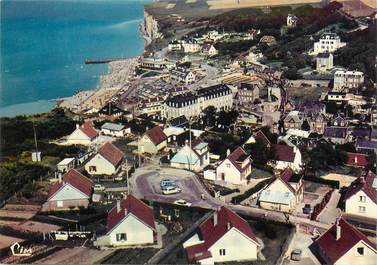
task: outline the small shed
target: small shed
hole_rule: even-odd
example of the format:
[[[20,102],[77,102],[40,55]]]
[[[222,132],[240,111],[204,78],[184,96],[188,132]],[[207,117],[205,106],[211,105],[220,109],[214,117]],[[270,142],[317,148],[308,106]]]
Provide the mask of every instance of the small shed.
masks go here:
[[[75,158],[65,158],[57,164],[57,168],[58,172],[64,173],[69,171],[69,170],[74,168],[76,160]]]

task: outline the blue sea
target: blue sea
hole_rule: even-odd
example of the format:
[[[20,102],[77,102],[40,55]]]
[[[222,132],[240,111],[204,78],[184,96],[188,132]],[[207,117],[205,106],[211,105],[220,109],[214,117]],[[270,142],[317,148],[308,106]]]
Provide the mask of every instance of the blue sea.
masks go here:
[[[128,58],[139,55],[143,52],[144,42],[139,30],[139,25],[143,19],[143,5],[151,1],[125,0],[46,0],[42,1],[34,0],[0,0],[1,10],[1,51],[0,116],[11,116],[49,111],[54,104],[51,99],[69,96],[80,90],[94,89],[98,84],[100,75],[108,71],[107,65],[85,65],[84,60],[89,59]]]

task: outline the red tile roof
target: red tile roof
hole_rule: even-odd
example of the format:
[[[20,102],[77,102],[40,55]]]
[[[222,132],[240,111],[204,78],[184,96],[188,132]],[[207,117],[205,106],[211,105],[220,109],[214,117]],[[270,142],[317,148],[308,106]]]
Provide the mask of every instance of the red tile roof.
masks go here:
[[[358,167],[364,167],[368,165],[369,163],[368,155],[360,153],[347,153],[347,158],[346,165]]]
[[[59,191],[65,184],[66,183],[68,183],[86,195],[89,196],[91,195],[92,187],[92,181],[88,178],[76,170],[72,169],[63,175],[62,180],[61,182],[58,181],[51,186],[48,196],[48,200],[49,199]]]
[[[117,166],[123,161],[124,153],[110,142],[108,142],[105,144],[99,149],[98,154],[99,154],[107,160],[113,165],[116,167]]]
[[[315,242],[319,248],[322,254],[329,259],[331,263],[335,263],[354,246],[359,242],[362,241],[372,249],[376,252],[376,246],[371,242],[370,242],[366,236],[342,218],[338,221],[340,228],[340,236],[338,240],[336,238],[336,224],[334,225],[320,237]]]
[[[227,159],[234,165],[239,172],[242,172],[246,170],[251,163],[251,160],[249,158],[250,156],[246,153],[242,147],[238,147],[238,148],[234,150],[231,154],[229,154],[227,158],[220,163],[220,164],[224,162]],[[242,163],[247,159],[249,159],[249,160],[246,166],[242,168]]]
[[[163,131],[159,126],[155,126],[155,127],[146,131],[146,134],[155,145],[157,145],[166,140],[167,138],[166,134]]]
[[[267,137],[261,130],[257,131],[254,135],[255,140],[258,141],[262,142],[262,143],[267,146],[272,144],[271,143],[269,139]]]
[[[275,151],[276,160],[278,161],[293,162],[295,157],[294,148],[290,146],[287,145],[275,144],[273,146],[274,153]]]
[[[348,188],[344,198],[345,201],[352,197],[354,195],[361,190],[365,192],[365,193],[373,202],[377,204],[377,192],[375,188],[373,187],[373,183],[376,176],[373,172],[369,171],[366,175],[362,176],[361,176],[352,182],[350,186]]]
[[[95,130],[92,122],[91,121],[87,121],[81,125],[80,130],[85,134],[91,139],[92,139],[98,136],[98,134],[96,130]]]
[[[117,206],[113,207],[108,214],[107,221],[107,228],[108,232],[120,223],[126,216],[126,209],[127,211],[127,216],[130,212],[132,214],[142,222],[154,230],[156,229],[154,219],[153,209],[140,200],[136,198],[132,195],[128,195],[127,198],[120,200],[120,212],[117,211]]]
[[[197,245],[186,248],[189,259],[195,257],[195,253],[196,254],[201,253],[207,257],[209,248],[213,245],[227,233],[230,229],[234,228],[250,239],[258,244],[256,237],[247,221],[246,221],[238,215],[225,207],[221,207],[219,211],[216,212],[217,216],[217,225],[214,224],[214,217],[211,217],[201,224],[199,228],[201,237],[204,242],[198,246]],[[200,255],[196,255],[198,257],[203,260]]]
[[[205,243],[201,243],[199,244],[193,245],[186,248],[186,250],[187,256],[189,261],[197,261],[212,257],[212,255],[210,251],[207,248]]]

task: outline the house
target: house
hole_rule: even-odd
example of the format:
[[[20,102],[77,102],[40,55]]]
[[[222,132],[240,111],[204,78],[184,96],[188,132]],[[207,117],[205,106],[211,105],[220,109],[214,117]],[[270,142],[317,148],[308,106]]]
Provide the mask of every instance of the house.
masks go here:
[[[209,156],[208,143],[203,142],[199,139],[196,139],[191,142],[191,148],[188,142],[174,155],[170,161],[171,167],[178,168],[182,168],[195,171],[199,171],[209,164]]]
[[[334,80],[333,91],[340,92],[344,91],[347,89],[352,88],[356,88],[363,84],[364,82],[364,76],[363,72],[357,71],[347,71],[339,70],[334,73]]]
[[[167,120],[167,125],[170,127],[181,127],[183,128],[188,127],[189,123],[189,122],[185,116],[183,115],[181,116],[180,116]]]
[[[369,171],[368,173],[354,180],[348,188],[344,198],[345,206],[345,213],[349,214],[377,219],[377,180],[376,175]]]
[[[242,105],[245,104],[250,104],[254,102],[255,100],[259,98],[259,87],[257,84],[253,83],[241,83],[240,86],[237,91],[237,98],[238,104]]]
[[[292,28],[297,26],[298,19],[295,15],[291,14],[288,14],[287,17],[287,21],[286,23],[287,27],[291,27]]]
[[[182,45],[181,41],[177,40],[175,40],[171,41],[168,45],[168,50],[171,51],[180,51],[182,49]]]
[[[202,47],[198,41],[194,39],[187,39],[189,40],[185,40],[182,44],[183,49],[185,53],[195,53],[200,52]]]
[[[343,144],[347,142],[348,140],[347,128],[345,127],[337,127],[329,126],[331,127],[326,127],[324,131],[323,138],[334,143],[339,144]]]
[[[138,143],[138,149],[140,153],[144,153],[155,154],[157,153],[166,147],[167,143],[167,136],[159,126],[155,126],[154,128],[147,130],[141,138]]]
[[[294,171],[297,172],[301,170],[302,162],[301,152],[300,151],[296,146],[292,147],[287,145],[277,144],[273,144],[272,146],[275,156],[275,164],[276,162],[275,169],[278,170],[283,170],[289,167],[290,168]]]
[[[301,129],[301,127],[305,119],[305,114],[299,111],[296,110],[289,112],[288,115],[287,115],[284,120],[284,125],[285,129]]]
[[[76,163],[76,159],[72,157],[70,158],[66,158],[61,161],[57,164],[57,171],[60,173],[64,173],[69,171],[69,170],[74,168]]]
[[[347,127],[348,125],[348,123],[346,119],[345,118],[338,115],[332,122],[332,125],[338,127]]]
[[[160,113],[162,109],[162,105],[164,101],[164,98],[162,97],[157,96],[155,97],[150,97],[141,101],[138,105],[138,112],[141,114],[145,114],[149,115],[151,114]]]
[[[105,246],[118,247],[153,244],[157,239],[157,231],[153,213],[153,209],[140,200],[131,195],[128,196],[117,202],[116,206],[111,209],[108,214],[107,219],[106,234],[98,237],[95,243],[96,246]]]
[[[102,146],[94,156],[85,164],[85,169],[89,174],[94,175],[112,175],[118,172],[123,161],[124,153],[119,149],[109,142],[108,142]]]
[[[372,153],[377,151],[377,141],[373,141],[361,139],[357,139],[355,145],[356,150],[357,152],[368,153]]]
[[[80,127],[77,123],[76,128],[67,138],[67,143],[69,144],[90,145],[94,142],[98,135],[98,134],[94,127],[92,122],[90,121],[86,121],[88,122],[84,122]]]
[[[344,219],[340,217],[333,226],[318,238],[313,244],[315,251],[323,262],[320,263],[324,264],[339,265],[353,264],[374,265],[376,264],[377,252],[375,244],[370,241],[367,237]]]
[[[257,239],[249,224],[237,214],[225,207],[222,207],[199,226],[198,232],[182,244],[186,252],[188,263],[213,264],[216,262],[224,262],[257,260],[258,249],[260,248],[260,244]]]
[[[71,169],[61,177],[59,177],[59,180],[53,184],[50,188],[48,195],[47,201],[42,205],[42,211],[66,210],[74,208],[81,207],[87,208],[89,204],[89,200],[91,195],[92,189],[92,181],[88,178],[83,175],[75,169]]]
[[[204,55],[211,56],[217,55],[219,53],[217,49],[213,46],[215,45],[209,44],[205,44],[204,46],[203,44],[203,49],[202,51]]]
[[[242,147],[238,147],[223,160],[219,165],[216,170],[216,179],[220,181],[224,181],[228,183],[239,184],[246,184],[248,180],[247,181],[247,177],[251,174],[251,165],[252,161],[249,155],[244,151]]]
[[[331,53],[327,52],[322,52],[324,53],[318,53],[317,57],[316,58],[316,70],[320,72],[326,72],[326,71],[331,69],[334,67],[333,62],[333,56]]]
[[[347,155],[347,159],[345,164],[348,166],[355,167],[359,167],[363,168],[367,166],[369,163],[369,156],[365,154],[361,153],[354,153],[348,152]]]
[[[335,33],[325,33],[320,37],[319,41],[314,43],[314,50],[313,54],[316,55],[319,53],[328,52],[332,53],[338,49],[342,47],[346,46],[346,43],[341,42],[341,40],[339,36]]]
[[[194,82],[195,82],[196,76],[193,72],[185,68],[181,67],[177,67],[177,68],[171,70],[170,75],[170,76],[173,80],[177,80],[178,82],[182,82],[186,84],[190,84]]]
[[[123,137],[131,133],[131,128],[121,124],[106,122],[101,126],[101,130],[102,134],[117,137]]]
[[[291,168],[287,168],[279,175],[275,176],[271,183],[267,187],[261,191],[258,198],[258,202],[261,208],[271,210],[275,210],[285,212],[293,212],[298,204],[303,201],[304,189],[304,182],[301,176],[296,176]]]
[[[116,106],[116,104],[115,104],[110,101],[110,102],[106,104],[98,111],[98,115],[101,117],[108,118],[117,118],[123,116],[129,116],[129,114],[133,115],[127,111],[124,110]]]

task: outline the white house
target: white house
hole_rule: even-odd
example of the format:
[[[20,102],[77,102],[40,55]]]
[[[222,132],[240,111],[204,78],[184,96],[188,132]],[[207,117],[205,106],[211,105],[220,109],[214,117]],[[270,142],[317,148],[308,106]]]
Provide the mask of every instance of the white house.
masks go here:
[[[223,160],[219,165],[216,170],[216,178],[217,180],[235,184],[247,184],[247,178],[251,173],[251,165],[252,159],[251,161],[250,155],[246,154],[242,147],[238,147]]]
[[[183,246],[186,252],[189,263],[212,264],[216,262],[248,261],[257,260],[257,255],[260,245],[249,224],[243,219],[235,213],[225,207],[222,207],[210,217],[200,225],[198,233],[193,236],[183,243]]]
[[[184,82],[186,84],[190,84],[196,81],[196,75],[191,71],[185,68],[179,67],[176,68],[171,70],[170,76],[171,78],[180,82]]]
[[[337,92],[341,92],[345,89],[352,88],[356,88],[363,84],[364,82],[364,76],[363,72],[357,71],[347,71],[339,70],[334,73],[334,82],[333,91]]]
[[[118,247],[154,244],[157,239],[156,225],[154,220],[153,209],[132,195],[128,195],[127,197],[117,202],[116,206],[109,211],[107,219],[107,231],[105,235],[98,237],[95,243],[96,246],[105,246]]]
[[[180,51],[182,48],[182,44],[180,40],[175,40],[171,41],[168,45],[168,50],[171,51]]]
[[[61,161],[57,164],[57,171],[61,173],[63,173],[67,172],[75,167],[76,159],[72,157],[70,158],[66,158]]]
[[[107,135],[117,137],[123,137],[131,133],[131,128],[129,127],[127,127],[121,124],[106,122],[101,127],[101,132],[105,135]]]
[[[298,18],[294,15],[292,14],[288,14],[287,17],[287,23],[286,21],[287,27],[295,27],[297,26]]]
[[[203,51],[202,49],[203,54],[209,56],[213,56],[218,54],[218,50],[213,46],[215,45],[209,44],[205,44],[203,47]]]
[[[316,58],[316,70],[320,72],[324,72],[333,68],[334,67],[333,62],[333,56],[332,54],[328,52],[323,52],[325,53],[318,53],[317,57]]]
[[[186,41],[182,42],[182,46],[185,53],[195,53],[200,52],[202,47],[201,46],[198,42],[198,41],[194,39],[190,39],[188,40],[184,40]]]
[[[369,265],[376,265],[377,255],[376,245],[373,243],[362,233],[355,227],[342,218],[339,218],[334,225],[317,239],[315,240],[314,245],[317,253],[312,254],[319,255],[324,262],[324,264],[339,265],[354,265],[358,264]]]
[[[349,187],[344,198],[345,204],[345,212],[348,214],[377,219],[377,180],[376,175],[370,171],[364,176],[362,176],[353,181]]]
[[[94,127],[92,122],[88,121],[87,121],[80,126],[76,124],[76,128],[67,138],[67,143],[70,144],[90,145],[94,142],[98,135],[98,134]]]
[[[208,143],[203,142],[199,139],[194,139],[191,144],[191,149],[189,143],[187,143],[174,155],[170,161],[171,167],[188,169],[191,170],[198,171],[200,170],[209,164],[209,156]]]
[[[140,153],[144,153],[155,154],[166,147],[167,145],[167,137],[166,135],[159,126],[155,126],[154,128],[147,130],[141,138],[138,143],[138,150]]]
[[[92,181],[88,178],[83,175],[75,169],[71,169],[61,177],[59,177],[59,180],[53,184],[50,188],[48,195],[47,201],[42,205],[42,211],[66,210],[73,208],[82,207],[87,208],[89,204],[89,200],[91,195],[92,189]]]
[[[118,172],[123,161],[124,153],[119,149],[109,142],[105,143],[98,151],[85,165],[85,169],[89,174],[94,175],[112,175]]]
[[[275,144],[273,145],[272,145],[275,155],[276,158],[275,163],[276,161],[275,169],[278,170],[283,170],[289,167],[290,168],[294,171],[297,172],[301,170],[302,164],[302,158],[300,150],[295,146],[293,147],[287,145]]]
[[[258,202],[261,208],[280,211],[285,212],[293,212],[298,204],[303,200],[304,188],[304,182],[302,178],[294,175],[294,172],[289,168],[284,170],[281,174],[276,176],[272,181],[259,195]]]
[[[328,52],[332,53],[338,49],[342,47],[346,46],[346,43],[341,42],[341,40],[339,36],[335,33],[325,33],[320,37],[319,41],[314,43],[314,50],[313,54],[316,55],[319,53]]]

